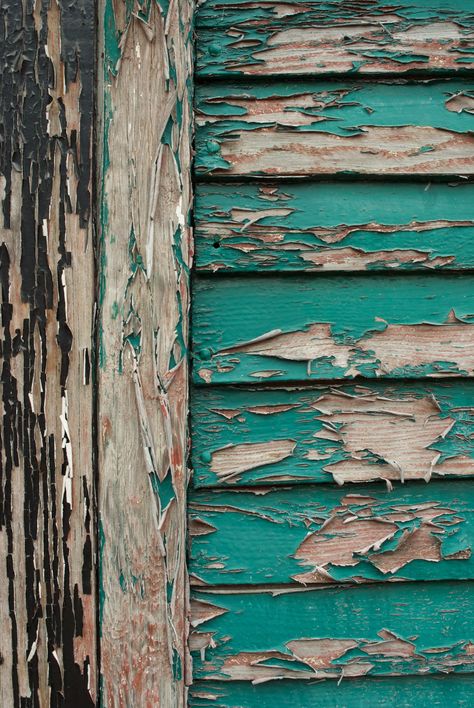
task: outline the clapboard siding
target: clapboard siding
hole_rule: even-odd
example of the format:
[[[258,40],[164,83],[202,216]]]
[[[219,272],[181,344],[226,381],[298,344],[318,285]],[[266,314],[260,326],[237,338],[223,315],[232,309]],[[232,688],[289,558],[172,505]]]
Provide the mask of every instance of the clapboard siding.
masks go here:
[[[198,183],[195,196],[195,215],[196,265],[198,270],[211,272],[322,271],[471,269],[474,265],[474,184],[447,184],[398,182],[394,183],[372,182],[269,183],[239,184],[230,189],[227,184]]]
[[[334,82],[323,81],[207,84],[196,89],[196,172],[205,175],[252,176],[299,176],[350,174],[387,176],[406,175],[458,176],[474,174],[474,116],[474,81],[363,82],[348,79]]]
[[[448,674],[450,675],[410,676],[391,678],[344,679],[336,685],[332,682],[324,681],[305,682],[301,681],[283,680],[253,684],[246,682],[198,681],[190,689],[189,704],[190,708],[321,708],[366,708],[371,705],[380,708],[393,708],[394,704],[402,708],[412,708],[417,705],[422,706],[448,706],[471,707],[474,690],[474,676],[462,674]]]
[[[192,421],[194,487],[335,482],[340,484],[381,480],[391,482],[474,475],[474,380],[449,380],[442,382],[417,381],[313,386],[307,390],[227,387],[195,389],[192,401]]]
[[[409,71],[455,72],[472,67],[474,60],[474,13],[470,0],[402,0],[396,3],[379,0],[356,2],[346,0],[330,2],[287,0],[280,2],[250,3],[246,0],[205,0],[198,14],[197,76],[235,76],[302,75],[352,73],[366,74],[387,72],[402,73]]]
[[[279,586],[256,591],[221,589],[194,592],[191,621],[196,630],[191,637],[191,648],[194,652],[194,672],[196,678],[257,681],[288,678],[308,680],[321,678],[330,679],[383,675],[416,675],[472,672],[474,664],[474,604],[472,598],[472,585],[468,582],[438,582],[434,583],[388,583],[384,585],[372,584],[354,588],[289,589]]]
[[[245,0],[202,0],[197,13],[197,46],[195,200],[196,268],[193,289],[193,383],[191,413],[193,486],[188,498],[193,670],[190,708],[284,707],[446,704],[470,705],[474,688],[473,584],[474,506],[474,281],[470,272],[474,263],[474,10],[466,0],[402,0],[394,6],[382,0],[249,2]]]
[[[190,522],[191,547],[189,568],[192,581],[207,585],[255,585],[269,583],[332,583],[372,581],[474,579],[474,559],[471,552],[474,539],[474,496],[471,482],[434,482],[400,487],[391,492],[379,486],[356,486],[342,489],[324,486],[246,490],[193,492],[190,501]]]
[[[449,274],[439,275],[365,275],[329,276],[322,278],[300,275],[289,278],[249,276],[244,281],[230,277],[201,277],[194,286],[194,346],[196,353],[194,378],[197,383],[224,383],[267,381],[295,381],[362,376],[410,377],[452,375],[472,376],[474,372],[474,288],[470,275]]]

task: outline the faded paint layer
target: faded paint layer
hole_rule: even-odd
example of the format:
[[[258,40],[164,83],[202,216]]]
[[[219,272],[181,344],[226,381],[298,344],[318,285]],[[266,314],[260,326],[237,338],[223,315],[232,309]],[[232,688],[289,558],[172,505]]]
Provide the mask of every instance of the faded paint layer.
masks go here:
[[[191,195],[190,172],[192,44],[192,3],[187,0],[161,4],[104,0],[100,3],[104,69],[101,99],[104,118],[99,288],[100,321],[99,344],[99,434],[101,538],[100,555],[102,699],[105,706],[185,706],[189,668],[187,664],[187,593],[185,532],[187,469],[187,404],[189,272],[192,256],[190,217]]]
[[[334,588],[308,589],[269,587],[251,592],[247,590],[233,590],[196,591],[194,595],[192,622],[195,629],[190,641],[194,656],[196,678],[261,682],[287,678],[304,680],[325,679],[343,680],[349,677],[472,673],[474,658],[472,585],[466,581],[404,584],[368,585],[357,588]]]
[[[193,394],[192,417],[194,486],[284,484],[290,482],[366,482],[382,480],[389,486],[391,482],[474,475],[474,382],[455,380],[436,384],[427,382],[318,386],[308,390],[219,388],[199,389]]]
[[[264,184],[260,183],[234,185],[199,183],[196,188],[195,209],[196,263],[198,270],[211,272],[319,271],[470,269],[474,267],[474,185],[458,183],[447,184],[396,182],[313,182]]]
[[[474,505],[471,482],[432,482],[429,486],[411,485],[391,492],[379,487],[356,486],[343,491],[330,487],[258,488],[252,491],[247,490],[194,492],[190,501],[190,525],[191,547],[189,568],[192,580],[199,585],[254,585],[270,583],[319,583],[411,580],[474,579]]]
[[[0,705],[5,708],[79,706],[86,708],[97,704],[95,569],[95,499],[93,475],[92,335],[94,304],[94,247],[91,220],[92,127],[95,48],[95,8],[93,0],[3,0],[0,9],[0,68],[2,79],[0,94],[0,190],[2,203],[0,249],[1,318],[0,531]]]
[[[200,76],[245,76],[339,74],[344,73],[374,74],[387,72],[402,73],[409,71],[436,72],[457,72],[471,68],[474,61],[474,14],[470,0],[402,0],[394,4],[383,0],[349,1],[289,0],[253,3],[243,0],[204,0],[198,12],[198,34],[197,71]]]
[[[474,373],[473,325],[474,321],[474,293],[470,276],[462,275],[425,276],[373,275],[314,278],[307,276],[294,276],[289,280],[277,277],[247,277],[244,285],[234,278],[199,278],[194,286],[194,339],[195,357],[194,378],[197,383],[231,383],[269,380],[290,381],[352,377],[360,375],[367,377],[410,377],[456,375],[471,377]]]
[[[375,82],[366,83],[350,80],[333,82],[271,82],[263,83],[207,84],[197,88],[196,97],[197,114],[196,167],[197,174],[239,176],[302,176],[344,174],[377,176],[416,175],[452,176],[474,174],[474,144],[473,131],[474,85],[472,81]]]

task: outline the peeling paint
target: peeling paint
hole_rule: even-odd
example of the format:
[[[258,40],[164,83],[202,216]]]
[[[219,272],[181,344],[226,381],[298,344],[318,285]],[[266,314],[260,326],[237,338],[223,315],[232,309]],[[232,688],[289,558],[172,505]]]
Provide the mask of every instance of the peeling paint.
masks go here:
[[[212,644],[202,650],[205,659],[194,656],[196,678],[261,682],[286,679],[345,679],[353,677],[443,674],[472,672],[473,655],[471,586],[467,582],[440,582],[435,584],[385,584],[382,597],[379,585],[368,585],[353,589],[328,588],[299,590],[280,589],[234,590],[195,591],[196,598],[213,604],[224,613],[202,625],[204,631],[212,636]]]
[[[470,110],[451,111],[448,106],[453,96],[472,96],[472,82],[451,80],[414,82],[401,80],[389,83],[381,82],[361,83],[356,81],[336,82],[273,82],[262,84],[206,84],[196,89],[196,172],[203,175],[259,176],[370,175],[417,175],[452,176],[473,174],[474,141],[471,134],[474,123]]]
[[[192,412],[194,484],[198,487],[220,483],[239,485],[296,482],[366,482],[382,480],[387,483],[443,477],[470,476],[474,475],[473,458],[474,394],[473,381],[452,381],[448,383],[408,382],[378,384],[318,386],[308,390],[216,388],[194,390]],[[273,449],[291,452],[273,460],[249,457],[249,450]],[[220,476],[212,464],[216,454],[225,476]],[[232,416],[221,414],[224,402],[233,412]],[[261,415],[256,409],[267,409],[267,415]]]
[[[226,184],[197,183],[195,209],[196,231],[196,265],[199,271],[219,272],[274,271],[320,271],[469,269],[474,266],[474,187],[470,184],[447,185],[434,183],[332,182],[261,184],[239,184],[230,189]]]
[[[377,486],[355,486],[345,491],[328,487],[258,487],[252,490],[194,492],[190,501],[190,575],[201,585],[254,585],[272,583],[358,583],[370,581],[472,579],[474,575],[472,548],[474,544],[474,512],[470,482],[432,482],[429,487],[417,485],[388,491]]]
[[[93,396],[91,374],[93,364],[94,248],[91,218],[92,165],[95,65],[95,12],[92,0],[3,0],[0,11],[1,120],[0,159],[0,186],[2,205],[0,248],[2,396],[0,470],[0,687],[0,704],[8,708],[80,705],[86,708],[97,704],[97,658],[95,578],[95,502],[93,460]]]
[[[395,5],[379,0],[364,2],[320,2],[316,0],[252,3],[245,0],[204,0],[197,15],[198,35],[197,72],[202,77],[243,75],[247,76],[336,74],[343,73],[376,74],[387,72],[402,73],[407,71],[452,72],[468,69],[474,60],[474,14],[467,0],[450,0],[444,3],[437,0],[403,0]]]
[[[100,102],[104,117],[99,268],[100,356],[98,376],[100,428],[104,431],[99,446],[100,479],[99,496],[103,534],[100,557],[102,586],[101,625],[102,704],[113,706],[184,706],[191,674],[187,645],[188,623],[188,596],[186,566],[187,411],[189,274],[192,261],[191,215],[192,49],[193,3],[183,0],[169,3],[104,0],[100,4],[100,33],[103,55]]]
[[[472,337],[474,305],[470,276],[444,274],[440,280],[436,277],[370,274],[362,276],[327,276],[323,279],[295,276],[288,280],[276,277],[247,276],[244,289],[234,278],[201,277],[194,286],[194,315],[195,383],[202,383],[201,367],[207,371],[205,383],[233,383],[252,380],[258,372],[267,368],[277,372],[274,378],[283,381],[353,377],[410,377],[454,375],[472,376],[474,372]]]

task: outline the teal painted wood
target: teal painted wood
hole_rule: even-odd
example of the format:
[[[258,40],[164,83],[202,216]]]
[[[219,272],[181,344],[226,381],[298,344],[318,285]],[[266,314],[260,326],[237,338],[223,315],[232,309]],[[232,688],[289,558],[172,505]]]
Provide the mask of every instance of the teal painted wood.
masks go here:
[[[323,278],[301,275],[290,278],[249,276],[244,281],[230,277],[200,277],[194,283],[194,380],[198,383],[225,383],[267,381],[301,381],[315,379],[337,379],[362,375],[366,377],[415,377],[454,374],[471,377],[474,373],[474,283],[469,275],[446,274],[442,276],[369,274],[357,276],[327,276]]]
[[[193,623],[196,628],[192,642],[195,679],[216,678],[227,680],[245,680],[341,678],[382,675],[416,675],[473,672],[474,621],[473,583],[469,582],[404,583],[366,585],[357,588],[287,589],[277,588],[253,592],[238,590],[194,591]]]
[[[474,185],[458,183],[453,185],[431,183],[387,182],[333,182],[291,183],[282,184],[240,184],[230,188],[227,184],[198,183],[195,196],[195,240],[197,269],[204,271],[260,272],[269,271],[322,271],[467,269],[474,267]]]
[[[474,13],[470,0],[401,0],[395,4],[380,0],[358,3],[342,0],[331,2],[287,0],[251,4],[246,0],[205,0],[197,10],[197,73],[201,76],[269,75],[303,75],[353,72],[366,74],[387,72],[426,71],[432,72],[457,71],[471,67],[474,60],[473,34],[474,30]]]
[[[451,380],[443,382],[426,381],[374,383],[315,386],[310,389],[255,389],[224,387],[194,389],[191,410],[192,438],[193,442],[192,459],[195,487],[328,482],[368,482],[376,480],[390,482],[474,475],[474,380]]]
[[[308,682],[287,680],[270,682],[256,685],[246,682],[199,681],[190,687],[189,707],[194,708],[368,708],[376,706],[380,708],[391,708],[395,705],[401,708],[408,708],[433,706],[443,708],[447,706],[471,707],[474,690],[474,676],[462,674],[439,676],[356,679],[343,679],[337,686],[331,681]]]
[[[414,82],[381,82],[363,83],[348,79],[334,82],[323,81],[207,84],[196,87],[196,154],[195,167],[197,175],[260,176],[301,176],[347,174],[374,175],[443,176],[474,175],[474,149],[473,128],[474,82],[454,80]]]
[[[194,492],[191,496],[189,526],[191,539],[189,570],[193,582],[209,585],[255,585],[273,583],[319,583],[410,580],[474,579],[474,559],[471,554],[474,541],[474,491],[472,482],[433,482],[429,485],[412,485],[390,491],[381,487],[354,486],[348,489],[320,486],[268,489]]]

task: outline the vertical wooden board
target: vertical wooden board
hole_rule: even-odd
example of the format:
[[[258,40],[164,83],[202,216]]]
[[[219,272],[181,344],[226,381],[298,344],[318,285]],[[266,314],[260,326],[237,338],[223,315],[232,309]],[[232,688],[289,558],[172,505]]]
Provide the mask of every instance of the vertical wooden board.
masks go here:
[[[471,276],[458,274],[424,275],[372,274],[316,277],[301,275],[290,278],[249,276],[244,281],[230,277],[199,277],[194,284],[193,310],[195,362],[193,376],[196,383],[230,383],[260,381],[298,381],[362,376],[395,378],[450,375],[473,376],[474,372],[474,293]]]
[[[465,269],[474,267],[474,185],[458,183],[447,184],[407,182],[341,182],[324,182],[250,183],[235,185],[208,183],[197,183],[195,199],[196,266],[198,270],[214,272],[324,271]]]
[[[277,708],[306,708],[310,707],[327,708],[366,708],[370,706],[389,708],[395,705],[405,708],[413,708],[414,705],[443,707],[450,705],[468,708],[472,705],[472,697],[474,689],[474,675],[450,675],[437,676],[355,679],[343,679],[337,686],[331,681],[308,682],[285,680],[268,682],[256,685],[241,681],[236,682],[198,681],[190,689],[190,708]]]
[[[189,279],[192,251],[190,220],[191,191],[190,174],[192,42],[191,37],[193,3],[185,0],[165,4],[104,1],[100,3],[104,66],[102,94],[104,122],[99,291],[100,318],[98,383],[99,389],[100,532],[102,701],[106,706],[185,706],[189,671],[186,665],[187,619],[187,586],[185,562],[187,414],[187,383]]]
[[[470,69],[474,60],[474,14],[469,0],[402,0],[394,4],[384,0],[356,3],[344,0],[329,1],[309,0],[303,3],[293,0],[272,0],[252,4],[244,0],[204,0],[197,13],[197,71],[199,76],[245,76],[337,74],[350,72],[364,74],[391,72],[421,71],[433,73]]]
[[[247,83],[220,83],[198,85],[196,93],[196,174],[206,176],[225,176],[305,177],[317,175],[416,176],[466,176],[474,174],[474,152],[473,81],[448,80],[436,81],[384,81],[360,82],[347,77],[345,81],[274,81]]]
[[[426,381],[349,384],[320,385],[305,389],[214,387],[194,389],[191,409],[193,478],[194,487],[265,485],[312,482],[367,482],[382,480],[389,485],[397,481],[424,480],[469,476],[474,475],[474,381],[450,380],[440,382]]]
[[[324,678],[342,680],[349,677],[473,673],[473,584],[469,582],[403,583],[366,585],[358,588],[335,588],[305,589],[276,586],[258,590],[218,588],[194,593],[192,621],[195,631],[191,638],[197,679],[239,680],[260,682],[287,678],[311,680]]]
[[[0,10],[0,64],[2,75],[0,98],[0,190],[2,197],[0,264],[1,304],[1,351],[0,552],[0,704],[5,707],[95,705],[97,698],[95,543],[95,498],[93,472],[92,337],[94,302],[94,248],[91,221],[91,181],[95,64],[95,5],[92,0],[36,2],[29,0],[3,1]]]
[[[412,485],[389,490],[378,485],[353,487],[343,490],[331,486],[271,488],[226,491],[218,490],[193,492],[189,506],[190,549],[189,570],[192,581],[199,585],[249,585],[287,583],[360,583],[369,581],[474,579],[474,496],[472,483],[463,481]]]

